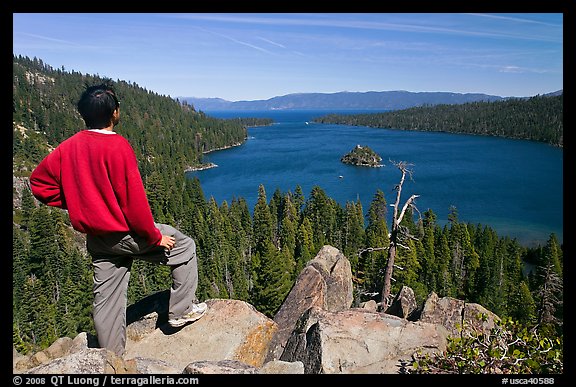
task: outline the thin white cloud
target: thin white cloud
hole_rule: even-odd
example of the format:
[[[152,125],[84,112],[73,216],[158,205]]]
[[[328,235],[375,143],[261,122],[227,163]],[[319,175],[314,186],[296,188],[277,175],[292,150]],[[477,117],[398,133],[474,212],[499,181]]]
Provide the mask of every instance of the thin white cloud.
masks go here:
[[[206,29],[201,27],[196,27],[199,29],[206,32],[223,38],[238,44],[246,46],[262,52],[264,52],[271,55],[275,55],[274,53],[261,47],[248,43],[220,33]]]
[[[505,66],[501,68],[500,68],[499,72],[510,73],[519,73],[524,72],[520,67],[516,66]]]
[[[468,15],[494,19],[505,20],[517,22],[542,25],[555,27],[562,28],[562,25],[551,23],[544,22],[536,20],[508,16],[489,14],[470,13],[466,15]]]
[[[17,33],[20,35],[26,36],[42,40],[48,41],[65,45],[69,46],[84,47],[85,45],[74,42],[67,40],[58,39],[46,36],[28,33]]]
[[[254,25],[273,25],[277,26],[282,25],[287,26],[332,27],[373,30],[383,30],[403,32],[436,33],[470,36],[478,36],[502,38],[510,38],[527,40],[550,41],[554,41],[558,40],[545,36],[524,34],[520,35],[508,32],[499,31],[477,30],[470,30],[458,28],[449,28],[440,26],[424,25],[420,25],[412,23],[394,23],[367,21],[355,19],[329,18],[324,17],[331,14],[319,14],[323,17],[313,14],[308,14],[308,16],[318,16],[314,18],[304,18],[305,14],[277,14],[273,16],[264,15],[260,16],[228,14],[180,14],[175,17],[193,20],[214,21],[230,23],[240,23]],[[441,16],[444,14],[429,14],[433,16],[437,15]],[[479,16],[486,16],[482,14],[476,14]],[[429,22],[431,17],[426,20]],[[447,19],[438,19],[444,21]],[[525,19],[516,19],[525,21]],[[381,14],[385,16],[388,14]]]
[[[550,71],[534,68],[528,68],[511,65],[507,65],[509,66],[502,66],[499,70],[499,72],[504,73],[536,73],[541,74],[549,72]]]
[[[286,48],[285,46],[281,44],[270,40],[262,37],[257,37],[257,39],[259,39],[272,45],[274,45],[281,48]]]

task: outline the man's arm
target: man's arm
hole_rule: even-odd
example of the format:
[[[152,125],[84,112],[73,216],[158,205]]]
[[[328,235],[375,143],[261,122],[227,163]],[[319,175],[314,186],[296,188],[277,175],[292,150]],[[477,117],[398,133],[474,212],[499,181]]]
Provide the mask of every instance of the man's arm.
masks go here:
[[[130,229],[140,235],[146,238],[149,244],[158,246],[163,244],[162,235],[155,225],[151,209],[146,194],[143,182],[138,167],[136,157],[131,147],[128,144],[123,151],[115,153],[116,158],[114,171],[111,175],[117,199]]]
[[[55,150],[46,157],[40,163],[32,173],[30,177],[30,185],[33,195],[41,202],[48,205],[65,209],[66,205],[61,195],[61,189],[59,176],[60,164],[60,159],[58,150]]]

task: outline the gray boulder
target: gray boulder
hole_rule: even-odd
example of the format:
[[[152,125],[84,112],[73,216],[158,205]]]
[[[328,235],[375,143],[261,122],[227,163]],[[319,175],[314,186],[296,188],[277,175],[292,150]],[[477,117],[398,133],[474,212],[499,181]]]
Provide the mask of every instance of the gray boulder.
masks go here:
[[[394,316],[381,313],[376,313],[357,308],[336,312],[331,312],[316,308],[311,308],[302,316],[287,343],[280,360],[292,362],[301,360],[306,374],[347,374],[362,373],[391,374],[400,373],[403,363],[411,361],[412,355],[419,351],[426,353],[440,352],[446,349],[448,332],[441,325],[421,322],[413,322]]]

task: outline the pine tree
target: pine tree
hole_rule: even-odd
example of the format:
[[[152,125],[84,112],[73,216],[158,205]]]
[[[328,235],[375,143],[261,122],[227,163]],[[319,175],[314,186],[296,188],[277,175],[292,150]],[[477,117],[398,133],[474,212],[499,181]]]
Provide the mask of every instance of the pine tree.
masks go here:
[[[536,313],[536,304],[528,286],[525,281],[521,281],[515,289],[512,299],[508,306],[508,315],[515,321],[517,321],[524,325],[528,326],[534,324]]]
[[[315,256],[316,252],[313,241],[313,235],[312,226],[308,218],[305,215],[302,221],[298,228],[296,243],[296,250],[295,257],[296,263],[295,272],[293,273],[293,277],[297,276],[307,263],[310,260]]]
[[[286,267],[286,263],[289,259],[283,252],[276,249],[270,241],[267,250],[260,257],[260,265],[258,269],[257,278],[252,300],[255,308],[262,313],[272,318],[282,304],[292,285],[290,267]]]
[[[253,226],[254,242],[254,254],[252,264],[252,279],[251,300],[255,308],[270,317],[276,312],[290,288],[293,268],[291,257],[283,253],[281,249],[277,248],[273,242],[274,228],[273,219],[267,201],[264,186],[260,185],[258,192],[258,200],[254,208]]]
[[[272,220],[273,229],[273,233],[272,240],[276,247],[280,249],[280,224],[283,217],[284,206],[283,199],[283,195],[278,187],[274,192],[274,193],[269,203],[269,208]]]
[[[262,293],[266,286],[265,280],[262,276],[265,265],[267,265],[267,261],[272,259],[276,249],[272,242],[273,234],[273,229],[272,218],[267,201],[266,192],[264,186],[260,184],[257,202],[254,208],[253,217],[253,250],[251,264],[251,281],[250,298],[255,307],[265,307],[262,304]]]
[[[54,226],[55,237],[57,246],[57,255],[51,256],[47,263],[48,269],[54,279],[51,283],[46,281],[46,283],[53,287],[53,302],[58,303],[63,291],[63,285],[70,269],[70,251],[72,247],[72,241],[69,227],[66,223],[67,219],[65,213],[59,209],[52,209],[50,213],[53,226]]]
[[[314,249],[318,250],[326,244],[331,243],[336,224],[336,214],[334,201],[328,197],[323,189],[318,186],[314,186],[304,208],[303,213],[309,220],[312,226]]]
[[[521,283],[525,281],[527,286],[528,277],[524,274],[524,265],[522,255],[525,254],[526,249],[520,246],[516,240],[506,236],[499,241],[505,246],[505,250],[502,254],[505,268],[504,287],[500,292],[495,292],[492,297],[504,300],[503,304],[495,303],[497,306],[494,311],[497,314],[507,315],[515,301],[511,298],[518,297]],[[530,300],[522,295],[522,299]]]
[[[20,326],[17,319],[13,319],[13,331],[12,336],[13,348],[20,354],[26,354],[31,351],[32,347],[28,342],[26,342],[21,331],[20,330]]]
[[[479,258],[473,246],[468,232],[468,228],[464,225],[461,229],[462,233],[461,237],[462,245],[464,249],[464,260],[462,270],[461,272],[463,276],[464,285],[464,289],[466,293],[466,299],[477,302],[477,298],[475,296],[474,289],[476,272],[479,267]]]
[[[252,225],[251,218],[246,201],[243,199],[233,199],[229,210],[230,233],[227,239],[231,241],[232,249],[234,256],[230,258],[233,262],[230,269],[232,272],[232,280],[234,292],[230,296],[233,298],[248,301],[249,297],[249,288],[251,248],[250,242]]]
[[[504,301],[501,293],[504,288],[505,272],[504,260],[501,254],[501,247],[497,248],[498,239],[496,233],[488,227],[476,231],[473,244],[479,257],[479,266],[476,277],[474,291],[477,301],[482,305],[488,307],[490,302],[495,298]],[[500,293],[500,297],[492,297]],[[489,309],[495,312],[497,310]]]
[[[235,286],[239,279],[238,274],[243,275],[241,259],[239,257],[239,252],[233,245],[233,236],[231,216],[231,212],[226,201],[223,202],[220,208],[221,230],[221,235],[219,239],[221,240],[222,259],[223,267],[223,280],[226,292],[229,298],[235,298],[236,287]]]
[[[483,261],[486,261],[479,269],[477,281],[477,286],[478,302],[498,315],[503,315],[507,307],[509,287],[509,282],[515,287],[522,278],[511,278],[507,270],[506,260],[507,250],[507,242],[502,240],[497,240],[490,255],[489,252],[484,252],[481,256],[488,255]]]
[[[390,241],[389,240],[388,228],[386,219],[387,215],[387,205],[383,190],[377,190],[372,200],[367,214],[368,222],[365,232],[365,241],[366,249],[359,254],[359,267],[356,279],[357,284],[361,287],[360,294],[364,293],[369,294],[374,293],[378,294],[383,285],[384,271],[385,264]]]
[[[432,289],[440,296],[446,296],[455,297],[456,293],[452,268],[452,262],[450,249],[447,235],[448,233],[446,226],[441,231],[439,226],[437,226],[435,234],[436,235],[434,248],[436,267],[435,265],[436,288]]]
[[[436,237],[435,232],[437,228],[436,220],[437,220],[436,214],[430,208],[424,212],[422,241],[423,251],[420,260],[421,264],[420,277],[419,281],[425,286],[428,292],[437,289],[436,267],[437,267],[436,261],[435,244]]]
[[[36,207],[34,198],[29,188],[27,186],[22,193],[22,201],[21,208],[22,218],[20,222],[21,228],[27,230],[30,221]]]
[[[62,337],[64,336],[74,338],[79,333],[77,329],[78,325],[79,325],[75,313],[74,306],[79,301],[77,298],[77,287],[75,283],[72,279],[72,277],[67,277],[62,286],[63,292],[57,304],[57,310],[59,325],[59,336]]]
[[[21,335],[25,341],[30,343],[33,351],[41,350],[47,347],[58,337],[55,331],[55,317],[54,308],[50,303],[45,293],[41,280],[32,275],[27,280],[23,290],[23,294],[26,301],[22,306],[22,319],[20,323],[20,329]]]
[[[166,193],[167,189],[167,185],[162,175],[161,176],[159,171],[154,171],[145,179],[146,193],[152,213],[156,222],[161,223],[169,223],[167,214],[168,213],[168,202]]]
[[[270,209],[267,203],[266,192],[264,186],[260,184],[257,202],[254,209],[253,220],[254,252],[262,255],[266,255],[268,251],[268,243],[273,242],[274,229],[273,218],[270,212]]]
[[[74,318],[76,329],[75,335],[82,332],[95,332],[92,316],[92,310],[93,294],[92,290],[93,282],[93,273],[91,265],[91,258],[81,252],[75,247],[71,253],[69,279],[72,283],[70,294],[70,303],[67,310]]]
[[[223,237],[225,236],[221,214],[217,204],[213,198],[211,198],[208,205],[208,210],[206,218],[208,229],[212,231],[207,235],[206,240],[203,262],[205,268],[204,275],[209,283],[209,287],[207,296],[210,298],[228,298],[224,271],[225,263],[229,247],[228,243]]]
[[[298,215],[300,215],[303,209],[303,208],[305,201],[305,197],[303,193],[302,189],[300,185],[297,185],[294,192],[293,196],[293,200],[294,206],[297,211]]]
[[[14,319],[18,319],[22,302],[24,302],[23,295],[23,289],[27,279],[27,274],[30,270],[27,268],[28,262],[28,244],[26,240],[26,234],[19,229],[16,225],[13,225],[12,265],[13,269],[12,274],[12,291],[13,313]]]
[[[30,220],[29,228],[30,234],[30,247],[29,258],[30,262],[29,266],[30,274],[34,274],[38,278],[44,277],[50,268],[49,265],[50,262],[57,262],[58,250],[58,245],[55,236],[55,231],[53,223],[51,222],[50,209],[46,205],[41,205],[34,211]]]
[[[287,260],[287,264],[291,269],[291,279],[294,280],[298,273],[294,270],[296,266],[295,256],[296,250],[296,236],[297,232],[296,228],[298,217],[295,209],[291,201],[291,196],[287,194],[284,197],[284,207],[282,217],[280,223],[280,247]]]
[[[455,284],[458,291],[457,297],[464,300],[475,302],[470,296],[474,294],[475,273],[479,266],[479,258],[471,243],[470,237],[467,226],[461,223],[453,223],[450,229],[450,237],[449,241],[452,255],[452,265],[454,272]]]
[[[358,252],[363,249],[365,236],[364,227],[364,217],[361,204],[347,201],[345,211],[345,216],[342,253],[349,259],[353,275],[357,275],[358,269]]]

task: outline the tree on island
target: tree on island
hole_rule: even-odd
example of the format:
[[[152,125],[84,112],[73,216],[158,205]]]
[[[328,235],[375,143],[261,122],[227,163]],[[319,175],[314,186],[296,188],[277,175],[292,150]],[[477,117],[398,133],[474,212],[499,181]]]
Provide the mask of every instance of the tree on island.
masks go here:
[[[382,166],[380,163],[382,159],[377,153],[367,146],[356,145],[354,149],[345,155],[341,158],[341,162],[346,164],[350,164],[359,166],[378,167]]]

